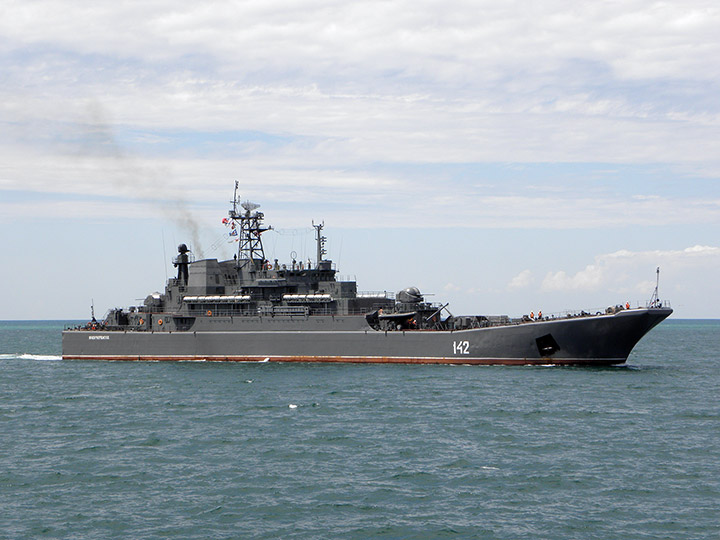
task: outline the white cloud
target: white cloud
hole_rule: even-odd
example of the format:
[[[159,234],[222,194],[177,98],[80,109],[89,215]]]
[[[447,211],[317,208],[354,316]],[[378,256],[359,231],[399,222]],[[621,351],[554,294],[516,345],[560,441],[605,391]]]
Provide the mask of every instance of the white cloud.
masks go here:
[[[637,252],[622,250],[607,254],[596,256],[594,262],[572,275],[564,271],[549,272],[542,281],[541,289],[546,292],[561,291],[587,291],[610,290],[625,292],[642,293],[652,289],[654,282],[641,277],[652,274],[656,266],[661,268],[663,275],[667,274],[670,281],[674,281],[676,287],[682,287],[686,281],[696,279],[701,276],[715,275],[720,269],[720,247],[697,245],[680,250],[656,250]]]
[[[335,69],[341,77],[359,66],[372,66],[378,70],[398,70],[414,76],[431,74],[455,78],[482,70],[496,76],[506,69],[545,72],[567,58],[587,58],[610,65],[613,70],[628,78],[682,76],[717,78],[717,30],[720,13],[715,3],[699,0],[677,3],[648,4],[640,0],[617,3],[579,4],[563,0],[533,4],[525,2],[470,2],[410,1],[385,2],[380,0],[346,3],[319,1],[296,2],[266,0],[240,3],[184,4],[162,0],[97,5],[88,10],[85,2],[47,1],[32,2],[7,1],[0,27],[4,35],[23,45],[54,43],[83,54],[103,53],[121,57],[144,57],[154,61],[200,55],[220,61],[234,69],[289,69],[301,64],[307,71]]]
[[[570,290],[596,290],[602,285],[604,269],[599,265],[588,265],[586,268],[570,276],[566,272],[562,271],[547,274],[542,283],[542,289],[548,291],[572,289]]]
[[[101,4],[89,10],[83,2],[6,2],[0,28],[13,54],[4,58],[6,80],[0,94],[5,119],[17,125],[36,119],[78,121],[89,98],[101,99],[115,122],[145,130],[157,127],[197,130],[247,129],[317,138],[319,158],[346,161],[595,161],[640,162],[651,160],[697,162],[713,155],[719,111],[715,98],[720,71],[720,41],[713,30],[720,25],[720,14],[713,4],[700,1],[649,6],[642,1],[588,5],[556,0],[535,6],[517,2],[498,3],[383,2],[339,3],[273,1],[187,5],[157,1],[140,4]]]
[[[511,279],[507,286],[511,290],[526,288],[530,286],[534,281],[534,277],[532,276],[532,272],[528,269],[521,272],[517,275]]]
[[[705,195],[679,196],[663,195],[624,197],[611,191],[598,193],[592,198],[582,192],[585,186],[578,181],[578,191],[572,186],[529,186],[520,180],[516,187],[502,185],[474,186],[449,178],[436,178],[434,173],[407,174],[400,170],[352,167],[333,162],[323,163],[323,155],[310,149],[305,156],[296,155],[294,150],[236,158],[208,157],[201,159],[178,157],[138,157],[118,145],[106,156],[91,148],[89,152],[43,153],[16,147],[0,147],[0,190],[62,195],[64,200],[47,211],[57,218],[95,215],[76,212],[68,201],[92,198],[116,198],[117,213],[134,214],[136,206],[151,200],[170,205],[183,200],[187,207],[200,215],[208,209],[221,207],[231,191],[234,180],[240,180],[242,196],[259,202],[267,208],[282,203],[290,206],[296,216],[284,213],[285,226],[296,226],[294,219],[304,220],[304,208],[309,203],[326,205],[324,218],[346,226],[377,227],[407,227],[427,220],[428,212],[444,216],[437,226],[446,227],[575,229],[637,225],[677,224],[720,225],[720,196]],[[26,195],[15,202],[6,202],[2,219],[11,220],[27,214],[23,201],[33,197]],[[576,287],[582,287],[589,274],[573,278]],[[554,280],[563,284],[570,278],[559,274]]]

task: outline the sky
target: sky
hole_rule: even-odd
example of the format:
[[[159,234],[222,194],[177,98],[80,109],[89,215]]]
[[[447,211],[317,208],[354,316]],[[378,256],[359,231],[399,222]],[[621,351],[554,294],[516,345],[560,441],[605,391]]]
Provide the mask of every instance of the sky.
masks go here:
[[[370,1],[282,0],[193,2],[161,0],[115,2],[4,0],[0,6],[0,288],[0,319],[86,319],[93,303],[99,316],[111,308],[139,304],[148,293],[162,290],[179,242],[187,242],[197,259],[233,257],[223,224],[237,179],[242,198],[258,202],[273,230],[264,234],[267,257],[289,262],[291,253],[315,259],[312,222],[324,222],[329,254],[341,275],[356,278],[361,291],[394,291],[416,285],[430,301],[447,303],[454,315],[547,313],[599,309],[618,304],[645,305],[652,295],[660,266],[660,298],[671,303],[677,318],[718,318],[720,245],[720,6],[712,1],[543,1],[382,0]]]

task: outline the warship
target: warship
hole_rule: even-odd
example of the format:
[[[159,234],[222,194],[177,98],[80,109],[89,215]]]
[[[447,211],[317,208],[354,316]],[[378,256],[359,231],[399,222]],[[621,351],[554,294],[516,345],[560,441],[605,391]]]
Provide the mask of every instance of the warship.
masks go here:
[[[417,287],[408,287],[395,294],[383,292],[359,292],[356,281],[340,277],[332,260],[326,258],[324,223],[311,222],[315,230],[316,260],[298,261],[294,252],[287,263],[266,259],[261,235],[273,228],[264,225],[264,215],[255,203],[240,201],[237,182],[228,217],[223,219],[230,239],[237,241],[237,252],[231,260],[204,259],[196,261],[187,245],[181,244],[173,261],[178,276],[168,279],[164,292],[148,294],[141,306],[111,309],[101,322],[93,317],[89,323],[62,331],[62,357],[68,359],[282,362],[318,362],[559,365],[612,365],[625,363],[632,349],[645,334],[673,312],[668,303],[659,300],[657,286],[649,302],[643,307],[616,305],[595,313],[580,312],[551,317],[532,314],[517,318],[483,315],[453,316],[447,303],[430,303]]]

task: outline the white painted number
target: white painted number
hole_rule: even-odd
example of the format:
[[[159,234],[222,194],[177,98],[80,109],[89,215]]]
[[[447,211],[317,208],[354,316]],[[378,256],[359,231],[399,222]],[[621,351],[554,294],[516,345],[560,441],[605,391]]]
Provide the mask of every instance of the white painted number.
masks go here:
[[[453,341],[453,350],[454,354],[461,354],[465,355],[469,354],[469,341]]]

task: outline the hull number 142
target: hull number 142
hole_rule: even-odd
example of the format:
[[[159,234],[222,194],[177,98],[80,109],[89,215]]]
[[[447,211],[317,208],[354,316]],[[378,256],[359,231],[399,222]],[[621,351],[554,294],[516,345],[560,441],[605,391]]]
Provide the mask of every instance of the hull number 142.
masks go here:
[[[458,354],[469,355],[469,341],[453,341],[453,353]]]

